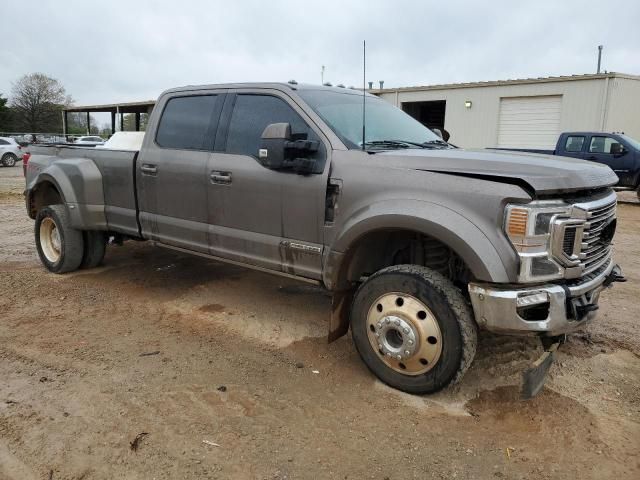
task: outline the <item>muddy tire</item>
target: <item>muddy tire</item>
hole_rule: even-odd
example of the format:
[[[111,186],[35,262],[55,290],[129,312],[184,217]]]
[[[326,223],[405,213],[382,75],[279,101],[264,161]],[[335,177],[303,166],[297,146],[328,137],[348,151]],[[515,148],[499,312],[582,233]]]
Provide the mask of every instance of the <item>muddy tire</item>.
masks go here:
[[[84,254],[79,268],[84,269],[94,268],[100,265],[104,258],[106,250],[107,238],[105,232],[101,231],[83,231]]]
[[[477,342],[477,328],[470,305],[460,291],[443,275],[424,267],[413,265],[399,265],[382,269],[367,279],[356,292],[351,311],[351,330],[356,349],[367,366],[381,381],[397,389],[414,394],[433,393],[460,380],[471,364],[475,355]]]
[[[17,155],[15,155],[11,153],[7,153],[2,157],[1,161],[2,165],[8,167],[14,167],[18,160],[16,156]]]
[[[77,270],[82,262],[84,251],[84,245],[82,232],[71,227],[69,216],[66,207],[62,205],[52,205],[43,208],[37,213],[35,224],[35,238],[38,254],[42,263],[49,271],[59,274]]]

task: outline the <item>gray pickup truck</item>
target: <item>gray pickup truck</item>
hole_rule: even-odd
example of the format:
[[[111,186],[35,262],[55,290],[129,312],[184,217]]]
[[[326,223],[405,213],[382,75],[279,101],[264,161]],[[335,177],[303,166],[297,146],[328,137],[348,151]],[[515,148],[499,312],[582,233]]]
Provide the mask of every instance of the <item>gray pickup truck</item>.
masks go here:
[[[35,222],[35,240],[41,261],[50,272],[61,273],[97,266],[103,260],[107,240],[148,240],[159,246],[291,277],[323,286],[334,294],[329,327],[330,341],[351,330],[356,349],[370,370],[385,383],[409,393],[432,393],[460,379],[475,357],[478,328],[505,334],[539,336],[550,353],[565,333],[573,331],[594,317],[601,291],[615,281],[625,280],[612,258],[612,240],[616,225],[616,196],[611,187],[618,179],[609,167],[580,160],[507,152],[461,150],[448,144],[400,110],[371,95],[348,89],[289,84],[239,84],[192,86],[168,90],[158,98],[139,152],[64,146],[34,147],[26,169],[26,209]]]

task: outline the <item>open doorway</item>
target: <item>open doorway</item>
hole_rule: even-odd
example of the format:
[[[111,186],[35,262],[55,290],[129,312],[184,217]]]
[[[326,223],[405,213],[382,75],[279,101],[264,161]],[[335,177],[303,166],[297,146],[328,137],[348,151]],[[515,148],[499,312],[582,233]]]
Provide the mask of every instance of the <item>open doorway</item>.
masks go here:
[[[446,100],[438,100],[436,101],[404,102],[402,104],[402,110],[407,113],[427,127],[431,129],[436,128],[444,131],[446,104]]]

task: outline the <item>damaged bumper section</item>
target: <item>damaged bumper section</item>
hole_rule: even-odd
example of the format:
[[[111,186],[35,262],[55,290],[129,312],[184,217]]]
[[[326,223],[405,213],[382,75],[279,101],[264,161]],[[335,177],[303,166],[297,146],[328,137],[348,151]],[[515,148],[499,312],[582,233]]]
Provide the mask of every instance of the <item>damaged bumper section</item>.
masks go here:
[[[611,262],[578,281],[561,284],[549,284],[533,287],[520,288],[470,283],[469,291],[476,320],[481,328],[498,333],[520,335],[559,336],[574,331],[593,319],[597,310],[600,292],[614,282],[625,281],[619,266]]]

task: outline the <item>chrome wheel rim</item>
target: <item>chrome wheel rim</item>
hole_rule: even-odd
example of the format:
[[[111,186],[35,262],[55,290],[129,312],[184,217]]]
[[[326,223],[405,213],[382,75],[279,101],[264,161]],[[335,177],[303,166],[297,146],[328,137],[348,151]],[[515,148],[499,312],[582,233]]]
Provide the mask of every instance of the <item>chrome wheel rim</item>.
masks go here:
[[[370,307],[367,317],[367,333],[370,344],[381,360],[390,368],[399,373],[413,376],[423,374],[433,368],[439,360],[442,350],[442,337],[438,321],[431,311],[424,303],[412,296],[397,292],[390,292],[379,297]]]
[[[49,217],[43,219],[40,225],[40,245],[44,255],[50,263],[55,263],[59,261],[61,254],[61,240],[59,231],[54,221]]]

